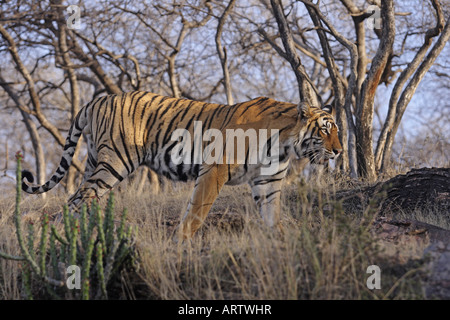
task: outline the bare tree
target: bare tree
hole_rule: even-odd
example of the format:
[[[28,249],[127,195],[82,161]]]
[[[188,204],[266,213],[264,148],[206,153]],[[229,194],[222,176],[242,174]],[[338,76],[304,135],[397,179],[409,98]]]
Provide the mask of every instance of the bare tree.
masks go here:
[[[169,77],[172,96],[178,98],[182,97],[182,91],[180,88],[177,76],[176,67],[176,58],[180,51],[187,34],[192,29],[203,27],[211,18],[212,6],[211,2],[206,0],[205,5],[208,11],[203,18],[198,21],[186,19],[181,9],[178,9],[179,6],[174,4],[172,8],[161,4],[154,4],[153,6],[161,15],[168,16],[179,17],[181,21],[181,26],[179,30],[175,41],[171,41],[169,35],[166,35],[162,32],[152,23],[147,22],[149,16],[152,16],[149,11],[150,8],[147,7],[144,12],[131,10],[117,5],[115,7],[134,16],[147,28],[157,36],[168,49],[165,53],[162,49],[158,49],[158,51],[166,60],[168,64],[167,72]],[[167,31],[173,32],[173,28]]]
[[[317,90],[310,79],[296,50],[290,29],[285,16],[281,2],[281,0],[271,0],[271,4],[275,18],[277,22],[281,38],[285,49],[284,52],[279,48],[277,50],[290,64],[296,76],[299,87],[299,92],[301,101],[304,101],[314,106],[321,106],[321,99],[317,92]]]
[[[68,30],[66,23],[64,23],[64,14],[61,0],[56,0],[51,3],[56,8],[58,17],[57,22],[58,29],[56,31],[58,39],[57,45],[54,50],[58,53],[56,57],[65,72],[70,84],[70,99],[71,107],[70,111],[71,115],[71,121],[74,121],[75,117],[79,110],[80,106],[80,93],[78,81],[75,69],[74,68],[70,56],[69,48],[67,44]],[[75,180],[77,171],[71,166],[68,171],[66,186],[67,191],[72,194],[76,191]],[[81,147],[81,143],[78,143],[75,150],[74,156],[77,160]]]
[[[344,152],[341,167],[345,172],[349,168],[351,177],[356,177],[356,166],[360,176],[369,180],[375,180],[382,165],[381,160],[386,158],[385,165],[390,157],[390,152],[397,129],[404,111],[422,78],[434,62],[448,40],[446,33],[442,33],[437,43],[424,60],[424,56],[431,44],[431,38],[439,35],[443,28],[443,16],[441,6],[438,1],[431,1],[436,13],[437,25],[426,32],[424,45],[417,52],[414,59],[402,73],[399,78],[392,94],[388,115],[378,141],[376,154],[373,145],[373,130],[374,102],[378,86],[382,83],[388,84],[392,82],[396,72],[391,70],[394,56],[394,42],[396,37],[395,26],[395,16],[406,16],[410,13],[395,12],[393,1],[374,2],[380,6],[381,29],[376,30],[379,41],[375,54],[371,59],[367,58],[364,22],[375,13],[369,10],[360,10],[352,0],[343,0],[342,3],[353,20],[355,28],[356,45],[337,31],[331,22],[321,11],[318,5],[309,0],[298,0],[304,4],[310,16],[316,30],[326,64],[333,86],[334,102],[338,110],[337,120],[342,131],[340,136],[343,141]],[[288,27],[281,1],[271,0],[273,13],[278,24],[281,39],[285,48],[285,52],[281,51],[274,41],[263,30],[262,34],[281,56],[290,60],[293,69],[301,65],[301,61],[296,58],[299,47],[292,46],[293,40],[292,33]],[[346,75],[345,70],[336,65],[333,50],[337,50],[331,46],[327,34],[331,35],[350,52],[350,75]],[[304,85],[301,77],[296,74],[301,89]],[[409,85],[402,91],[403,86],[410,79]],[[423,66],[413,74],[423,60]],[[299,74],[306,73],[304,69],[300,68]],[[311,57],[313,50],[306,50]],[[367,71],[368,60],[371,65]],[[301,98],[305,93],[300,93]],[[307,75],[302,77],[308,79]]]
[[[340,128],[340,137],[342,142],[343,150],[341,160],[342,163],[341,168],[343,172],[350,171],[350,177],[357,178],[356,143],[356,129],[351,109],[352,99],[352,88],[356,87],[357,71],[357,63],[358,55],[356,45],[340,34],[320,11],[317,6],[308,1],[306,4],[308,12],[316,28],[329,74],[333,85],[335,107],[337,110],[337,121]],[[334,57],[329,41],[323,27],[323,23],[327,26],[329,31],[333,37],[349,51],[350,57],[350,75],[348,81],[342,76],[336,63]],[[348,90],[344,96],[344,89]]]
[[[231,81],[229,72],[227,54],[226,47],[222,46],[222,42],[221,40],[223,29],[226,19],[230,13],[236,1],[237,0],[230,0],[226,8],[220,17],[218,23],[215,39],[216,46],[219,57],[221,63],[223,74],[223,84],[225,91],[227,99],[227,103],[230,105],[234,104]]]
[[[8,83],[0,73],[0,86],[4,89],[20,111],[27,130],[30,136],[34,152],[36,167],[37,183],[41,183],[41,184],[45,182],[45,158],[41,140],[39,133],[36,126],[32,120],[30,116],[30,111],[26,107],[12,87]]]
[[[389,101],[389,110],[381,133],[378,140],[376,155],[377,165],[380,170],[385,171],[391,157],[393,142],[405,110],[418,86],[425,74],[431,67],[449,39],[450,33],[450,18],[448,18],[444,29],[444,17],[440,3],[435,0],[431,0],[432,4],[436,12],[436,26],[430,29],[426,32],[424,42],[413,59],[400,75],[395,85]],[[432,38],[437,36],[441,34],[436,43],[427,55],[426,54],[432,43]],[[410,80],[405,88],[406,80]]]
[[[45,177],[45,162],[57,162],[57,154],[44,154],[51,144],[65,145],[65,130],[81,105],[102,94],[141,90],[204,101],[235,103],[263,95],[286,101],[307,101],[313,105],[334,104],[344,151],[337,164],[338,169],[354,178],[358,176],[372,180],[386,172],[393,154],[398,155],[396,135],[400,130],[404,113],[415,92],[428,70],[428,78],[446,83],[445,55],[441,54],[448,40],[448,4],[435,0],[421,1],[421,9],[405,7],[401,2],[385,1],[365,1],[347,0],[314,2],[310,0],[285,1],[277,0],[230,1],[222,2],[209,0],[139,3],[129,0],[79,4],[83,27],[77,30],[67,28],[67,2],[62,0],[34,1],[24,2],[12,1],[0,3],[0,55],[6,62],[0,70],[0,99],[16,110],[31,138],[23,143],[34,150],[39,181]],[[76,156],[66,184],[67,189],[72,189],[82,167],[82,161]],[[380,21],[380,27],[367,29],[367,21]],[[143,169],[140,187],[148,178],[147,169]],[[431,119],[431,110],[424,109],[420,116]],[[150,171],[153,186],[157,185],[158,177]],[[444,114],[438,107],[433,112]],[[82,146],[78,154],[85,154]],[[444,96],[448,86],[443,85]],[[431,68],[436,62],[438,68]]]

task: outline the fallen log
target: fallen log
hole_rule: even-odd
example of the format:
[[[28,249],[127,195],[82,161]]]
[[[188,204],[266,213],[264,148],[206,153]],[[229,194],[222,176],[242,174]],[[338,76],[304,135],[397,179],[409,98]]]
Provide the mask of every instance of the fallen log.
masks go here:
[[[377,183],[376,185],[363,188],[341,191],[336,194],[336,200],[342,200],[344,207],[366,207],[370,201],[375,199],[378,203],[379,207],[379,215],[383,216],[394,215],[399,211],[406,212],[416,210],[431,209],[436,212],[441,212],[448,216],[450,212],[450,168],[422,168],[418,169],[414,169],[403,175],[398,175],[386,181]]]

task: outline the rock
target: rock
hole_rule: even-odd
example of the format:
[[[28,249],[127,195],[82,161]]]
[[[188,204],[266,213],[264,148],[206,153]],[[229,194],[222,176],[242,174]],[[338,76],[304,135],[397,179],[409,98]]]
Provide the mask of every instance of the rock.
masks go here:
[[[372,227],[371,231],[383,250],[384,254],[392,258],[397,264],[404,264],[413,259],[421,259],[424,251],[431,243],[430,230],[433,228],[428,229],[416,221],[405,221],[391,220],[384,217],[381,217],[376,219]]]
[[[372,230],[379,239],[393,241],[398,241],[402,239],[406,239],[406,241],[415,241],[427,244],[441,242],[450,243],[450,231],[430,224],[414,220],[401,220],[389,219],[385,217],[378,217],[373,224]]]
[[[432,225],[417,221],[411,220],[392,220],[382,217],[377,219],[374,223],[371,231],[379,240],[385,254],[391,257],[395,263],[401,264],[405,264],[411,260],[420,260],[424,262],[423,271],[423,286],[425,293],[427,299],[450,299],[450,231]]]
[[[428,274],[424,284],[425,292],[427,299],[450,299],[450,242],[444,243],[443,241],[439,241],[434,243],[427,248],[424,253],[424,257],[428,262],[426,266],[426,270]]]

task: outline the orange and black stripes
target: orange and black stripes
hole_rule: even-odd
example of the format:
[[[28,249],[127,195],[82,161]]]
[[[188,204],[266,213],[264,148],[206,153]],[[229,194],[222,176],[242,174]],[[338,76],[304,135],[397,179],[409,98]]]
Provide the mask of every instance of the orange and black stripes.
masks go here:
[[[311,161],[320,163],[337,155],[341,149],[337,135],[337,128],[332,117],[330,107],[316,108],[301,104],[285,103],[262,97],[233,105],[222,105],[167,97],[147,92],[136,91],[119,95],[109,95],[95,99],[82,108],[76,117],[69,130],[60,163],[52,177],[43,186],[30,186],[25,181],[33,182],[33,176],[28,171],[24,171],[22,189],[29,193],[41,193],[50,190],[58,184],[65,175],[71,163],[75,148],[81,135],[85,135],[88,147],[88,157],[83,182],[77,191],[69,200],[71,207],[77,207],[94,196],[100,197],[133,172],[141,165],[147,165],[156,172],[177,181],[197,180],[188,209],[180,226],[183,238],[192,235],[198,228],[208,212],[223,184],[237,184],[246,182],[251,184],[253,196],[259,208],[264,221],[270,225],[276,224],[279,219],[279,196],[281,189],[281,183],[286,173],[291,154],[298,157],[309,157]],[[279,166],[271,175],[260,175],[261,164],[250,163],[249,142],[239,140],[238,145],[245,148],[245,162],[240,164],[235,162],[209,164],[196,162],[195,147],[196,131],[200,128],[202,133],[209,129],[215,129],[223,134],[230,129],[276,130],[279,135]],[[184,129],[192,138],[188,156],[190,163],[174,163],[170,155],[178,142],[171,139],[176,129]],[[269,155],[275,142],[270,136],[263,146]],[[210,141],[200,141],[202,150]]]

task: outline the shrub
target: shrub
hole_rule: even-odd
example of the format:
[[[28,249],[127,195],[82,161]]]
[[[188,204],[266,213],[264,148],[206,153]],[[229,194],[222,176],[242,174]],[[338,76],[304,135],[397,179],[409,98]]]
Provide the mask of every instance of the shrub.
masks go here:
[[[47,293],[51,298],[58,299],[64,298],[73,299],[108,299],[107,285],[116,273],[128,262],[134,263],[134,248],[135,232],[129,225],[126,229],[125,223],[127,212],[125,208],[117,227],[115,223],[114,204],[114,195],[111,191],[104,213],[94,198],[89,211],[84,204],[79,214],[69,212],[67,205],[63,209],[60,219],[64,230],[62,234],[58,233],[58,228],[54,225],[50,225],[48,213],[43,215],[41,225],[40,236],[36,240],[34,225],[29,223],[26,239],[23,234],[20,208],[21,196],[21,163],[22,157],[19,153],[16,155],[17,163],[16,175],[17,179],[14,218],[16,230],[21,256],[14,256],[0,252],[0,257],[7,259],[20,261],[22,269],[22,283],[23,293],[28,300],[41,295],[40,289],[45,288]],[[68,271],[73,273],[67,277]]]

